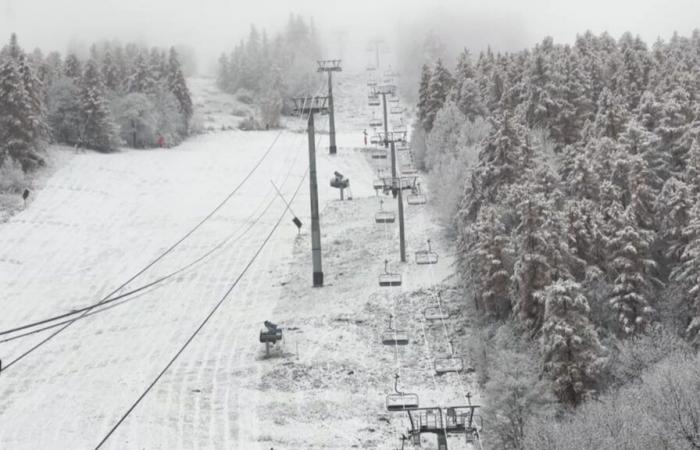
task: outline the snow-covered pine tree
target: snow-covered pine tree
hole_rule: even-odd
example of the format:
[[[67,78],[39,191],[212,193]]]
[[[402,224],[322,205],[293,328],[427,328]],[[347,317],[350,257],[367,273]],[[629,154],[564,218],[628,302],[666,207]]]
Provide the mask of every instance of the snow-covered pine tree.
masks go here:
[[[498,215],[495,207],[490,206],[482,209],[477,220],[472,226],[471,234],[473,242],[469,253],[470,265],[473,271],[471,279],[477,284],[477,303],[487,316],[496,320],[504,320],[511,314],[510,283],[511,272],[508,266],[512,256],[512,249],[510,245],[510,240]]]
[[[85,147],[105,152],[115,150],[119,144],[119,140],[115,123],[112,116],[111,111],[107,102],[104,84],[98,62],[92,59],[87,62],[80,86],[81,117],[83,125],[81,132],[81,141]]]
[[[514,231],[514,242],[516,258],[512,277],[513,283],[514,304],[513,308],[519,318],[534,332],[540,331],[544,318],[544,306],[543,289],[556,280],[562,278],[571,278],[568,262],[570,254],[564,234],[564,222],[554,203],[541,193],[532,194],[536,189],[531,185],[521,187],[525,198],[517,207],[520,220]]]
[[[488,111],[482,98],[478,85],[474,79],[467,79],[462,82],[457,106],[470,122],[474,122],[477,117],[485,117],[488,115]]]
[[[659,126],[663,113],[662,105],[657,101],[653,91],[645,91],[642,95],[639,102],[636,115],[637,120],[647,131],[652,132]]]
[[[653,275],[657,265],[650,255],[650,247],[653,240],[653,233],[642,229],[637,224],[637,220],[632,210],[628,208],[621,217],[621,223],[616,229],[609,243],[608,252],[610,256],[608,267],[614,271],[615,275],[609,303],[612,309],[617,315],[619,330],[623,336],[645,331],[653,319],[654,311],[651,302]]]
[[[684,236],[683,232],[689,223],[691,209],[695,199],[689,185],[674,177],[670,177],[664,184],[655,204],[656,218],[658,225],[658,234],[665,256],[675,263],[679,261],[685,249],[687,242]]]
[[[579,264],[571,264],[571,272],[577,280],[582,281],[594,271],[599,273],[605,261],[605,240],[601,230],[602,218],[594,202],[586,199],[567,201],[564,211],[566,224],[565,233],[569,250],[573,261]]]
[[[700,347],[700,203],[696,201],[690,213],[689,224],[683,229],[683,237],[688,243],[683,252],[682,257],[682,264],[676,267],[671,274],[671,279],[683,285],[685,294],[683,301],[685,309],[689,312],[685,330],[686,336],[696,347]]]
[[[230,92],[229,85],[230,87],[230,68],[229,57],[226,53],[222,53],[218,61],[218,65],[216,79],[217,86],[224,92]]]
[[[120,89],[122,80],[119,75],[119,71],[111,51],[108,47],[104,53],[101,66],[102,73],[106,88],[116,93]]]
[[[596,386],[605,362],[603,355],[604,351],[594,327],[589,318],[590,308],[579,284],[571,280],[557,280],[545,288],[543,295],[545,306],[541,344],[544,366],[544,372],[552,381],[555,394],[565,404],[575,407],[591,396]]]
[[[661,150],[669,154],[671,159],[671,169],[678,174],[682,173],[685,158],[688,148],[680,142],[684,135],[689,130],[694,118],[694,114],[692,100],[688,93],[685,89],[679,87],[666,94],[662,99],[662,115],[655,132],[661,139]]]
[[[601,93],[598,102],[596,115],[594,123],[594,128],[598,137],[607,137],[616,140],[624,130],[629,119],[629,115],[625,107],[623,100],[618,96],[612,93],[609,89],[605,88]]]
[[[428,98],[425,109],[425,116],[422,124],[428,133],[432,130],[434,119],[438,111],[444,104],[446,100],[454,82],[452,76],[440,59],[438,59],[432,72],[430,82]]]
[[[653,133],[649,131],[633,118],[628,124],[624,132],[620,135],[618,144],[622,151],[630,155],[639,155],[645,160],[649,168],[653,173],[653,179],[651,184],[658,193],[663,183],[670,175],[670,162],[667,154],[661,151],[659,138]]]
[[[8,158],[8,157],[20,163],[24,171],[28,171],[40,164],[43,160],[34,152],[37,147],[34,113],[31,98],[27,92],[17,62],[11,58],[7,58],[0,66],[0,163]]]
[[[453,91],[450,99],[459,105],[460,103],[462,88],[463,83],[468,80],[474,80],[476,73],[471,61],[471,56],[468,50],[466,48],[459,54],[454,76],[455,83]]]
[[[152,70],[147,57],[141,51],[136,58],[127,82],[128,88],[128,92],[132,93],[137,92],[149,94],[150,93],[154,93],[156,88],[156,81],[153,75]]]
[[[687,156],[687,162],[685,171],[683,175],[683,180],[690,186],[691,192],[694,196],[700,195],[700,139],[695,138],[693,141]]]
[[[557,92],[560,88],[560,82],[559,77],[552,66],[550,44],[546,41],[536,47],[526,73],[526,82],[525,119],[530,128],[540,127],[548,129],[552,121],[559,112],[559,106],[556,102]]]
[[[558,144],[559,149],[566,145],[572,144],[580,140],[585,121],[593,118],[593,105],[590,99],[590,82],[587,75],[581,66],[578,56],[567,46],[560,58],[558,72],[560,73],[561,81],[556,97],[557,108],[550,127],[550,134],[553,140]]]
[[[41,148],[45,142],[49,141],[50,131],[47,121],[47,115],[45,103],[46,93],[42,83],[36,75],[34,67],[28,62],[27,58],[24,54],[20,54],[17,61],[19,70],[21,75],[26,92],[30,100],[31,109],[32,113],[31,118],[32,124],[31,131],[33,136],[33,140],[36,148]]]
[[[193,105],[189,90],[186,83],[181,67],[176,50],[172,47],[169,54],[167,79],[169,91],[173,93],[180,106],[180,110],[185,118],[185,122],[188,123],[193,114]]]
[[[75,54],[71,53],[65,58],[65,61],[63,67],[64,71],[64,75],[76,81],[80,80],[82,76],[82,66],[78,58]]]
[[[585,199],[593,201],[597,201],[599,194],[600,177],[594,164],[595,160],[590,153],[582,150],[574,146],[570,146],[565,149],[566,160],[570,162],[566,167],[566,171],[563,175],[564,186],[568,195],[576,199]]]

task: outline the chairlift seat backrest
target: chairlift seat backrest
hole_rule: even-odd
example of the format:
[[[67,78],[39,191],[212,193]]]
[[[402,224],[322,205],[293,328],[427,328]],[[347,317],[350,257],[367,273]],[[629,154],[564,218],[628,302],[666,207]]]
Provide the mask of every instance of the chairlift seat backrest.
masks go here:
[[[407,198],[407,203],[410,205],[419,205],[426,204],[427,202],[427,197],[423,194],[409,194]]]
[[[409,342],[408,334],[404,331],[392,330],[388,330],[382,334],[382,344],[386,345],[399,346],[407,345]]]
[[[384,149],[373,149],[371,153],[371,158],[374,159],[387,159],[387,151]]]
[[[441,358],[435,359],[434,364],[434,369],[436,374],[440,375],[445,373],[456,372],[462,372],[464,368],[463,358],[459,357],[453,357]]]
[[[401,393],[399,394],[391,394],[387,395],[386,402],[386,406],[388,411],[403,411],[407,409],[413,408],[417,408],[419,405],[419,400],[418,395],[414,394],[407,394]]]
[[[433,307],[427,307],[424,311],[424,318],[429,321],[444,320],[448,319],[450,317],[450,313],[447,309],[442,307],[435,306]]]

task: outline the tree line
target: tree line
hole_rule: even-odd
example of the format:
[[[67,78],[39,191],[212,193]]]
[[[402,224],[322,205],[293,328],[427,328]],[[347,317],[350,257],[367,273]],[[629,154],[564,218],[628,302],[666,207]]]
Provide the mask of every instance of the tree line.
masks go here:
[[[481,319],[481,350],[473,349],[483,367],[480,378],[491,406],[495,442],[507,448],[610,448],[615,436],[583,437],[593,410],[629,416],[596,418],[598,425],[633,419],[642,403],[617,404],[621,399],[633,403],[632,384],[645,376],[639,368],[650,369],[651,390],[669,387],[658,374],[663,371],[657,346],[665,344],[666,356],[694,357],[700,341],[700,30],[688,37],[675,34],[668,42],[659,40],[650,46],[628,32],[617,40],[606,34],[580,34],[573,45],[560,45],[548,37],[533,48],[515,53],[481,52],[474,62],[468,51],[461,52],[452,71],[440,60],[423,66],[413,140],[419,163],[431,172],[432,192],[446,195],[439,200],[455,240],[461,277],[470,294],[468,301]],[[700,428],[689,423],[686,432],[667,422],[666,432],[624,435],[629,448],[698,448]],[[673,375],[685,379],[699,362],[696,355],[693,363],[675,362],[687,372]],[[624,350],[653,352],[654,357],[621,358]],[[695,385],[677,388],[676,396],[692,392]],[[503,358],[485,357],[488,345]],[[562,410],[585,410],[585,414],[562,415]],[[687,400],[700,404],[697,392]],[[561,420],[542,420],[548,413]],[[590,405],[589,399],[605,400]],[[675,414],[678,406],[667,405]]]
[[[169,52],[156,48],[149,49],[135,44],[121,45],[107,42],[91,46],[88,59],[83,60],[71,53],[64,57],[56,51],[45,56],[38,49],[28,54],[20,46],[16,35],[12,34],[9,42],[0,52],[0,165],[7,161],[20,165],[26,173],[44,163],[41,153],[49,143],[66,144],[104,152],[113,151],[124,145],[139,148],[176,144],[188,135],[193,105],[177,54],[173,47]]]
[[[254,126],[260,128],[279,127],[281,114],[289,114],[288,103],[284,101],[288,97],[312,95],[318,79],[313,69],[321,54],[320,39],[312,20],[308,25],[300,16],[291,15],[285,29],[272,38],[268,37],[267,33],[252,26],[247,38],[242,40],[229,52],[222,54],[219,59],[217,81],[219,88],[228,93],[236,95],[241,102],[257,105],[259,117]]]

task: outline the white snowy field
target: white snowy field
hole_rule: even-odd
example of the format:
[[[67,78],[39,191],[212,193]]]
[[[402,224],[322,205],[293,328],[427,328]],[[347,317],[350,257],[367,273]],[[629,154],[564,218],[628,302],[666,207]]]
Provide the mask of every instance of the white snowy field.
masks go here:
[[[338,108],[338,122],[354,124],[340,127],[338,156],[328,157],[326,135],[317,147],[326,287],[311,289],[308,188],[306,134],[289,131],[246,132],[228,131],[198,136],[173,149],[75,155],[45,183],[28,208],[0,226],[0,330],[90,305],[111,292],[189,231],[239,184],[274,142],[268,157],[223,208],[177,248],[124,289],[135,288],[185,266],[224,240],[224,244],[200,263],[110,309],[77,321],[44,345],[0,373],[0,449],[94,448],[184,343],[243,270],[286,208],[275,194],[272,179],[289,200],[301,181],[301,188],[291,207],[305,225],[299,237],[289,213],[226,301],[181,356],[107,442],[105,448],[395,448],[407,426],[401,414],[384,412],[384,396],[391,391],[394,373],[401,373],[400,386],[420,394],[422,403],[463,403],[469,376],[452,374],[432,377],[432,357],[446,351],[452,323],[437,326],[424,323],[421,312],[434,298],[424,292],[451,273],[451,260],[426,207],[407,207],[409,260],[429,236],[443,256],[437,266],[397,265],[398,227],[374,225],[373,216],[378,204],[371,186],[374,172],[364,152],[355,148],[361,141],[363,108],[360,103]],[[276,358],[265,359],[257,336],[264,320],[273,320],[287,328],[283,349]],[[378,340],[390,312],[411,335],[411,344],[395,353]],[[0,344],[0,356],[5,366],[54,330]],[[404,275],[404,287],[381,290],[375,282],[387,257]],[[327,183],[335,169],[351,178],[354,201],[341,203]]]

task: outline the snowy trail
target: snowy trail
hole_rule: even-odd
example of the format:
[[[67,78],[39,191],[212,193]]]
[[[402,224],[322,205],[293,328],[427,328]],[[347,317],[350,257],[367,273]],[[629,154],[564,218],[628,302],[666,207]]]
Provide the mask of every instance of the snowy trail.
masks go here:
[[[228,300],[134,412],[113,435],[104,448],[350,448],[392,448],[405,423],[383,411],[384,395],[390,391],[395,365],[393,352],[377,343],[394,298],[377,295],[376,277],[383,267],[384,235],[372,222],[376,202],[371,184],[375,171],[360,148],[362,107],[352,106],[338,113],[345,125],[338,134],[339,155],[328,157],[326,135],[317,147],[326,287],[310,289],[308,179],[291,206],[305,225],[299,237],[289,214]],[[238,230],[244,229],[273,200],[256,225],[241,240],[225,245],[201,263],[117,307],[77,321],[57,337],[0,375],[0,447],[17,449],[94,447],[175,353],[248,262],[285,207],[270,188],[272,179],[289,199],[305,173],[308,159],[304,132],[283,131],[269,158],[222,210],[180,246],[128,287],[138,286],[186,265]],[[0,290],[3,294],[0,330],[85,306],[97,301],[163,251],[200,220],[248,173],[278,133],[226,131],[199,136],[172,150],[128,151],[113,155],[77,154],[50,178],[29,207],[0,226]],[[432,362],[418,343],[402,353],[402,376],[428,400],[460,395],[443,386],[436,390],[429,376]],[[256,336],[265,319],[280,320],[287,330],[282,355],[265,360]],[[0,344],[0,356],[6,363],[46,336],[46,332]],[[336,169],[350,178],[355,202],[340,202],[327,183]],[[406,286],[392,296],[435,283],[425,272],[408,263],[403,269]],[[405,307],[415,300],[399,305],[399,315],[412,319],[411,332],[419,337],[417,309]],[[414,226],[409,230],[409,253],[423,246],[425,232]],[[409,221],[420,215],[430,224],[427,210],[407,210]],[[450,266],[447,260],[437,270],[443,276]]]

